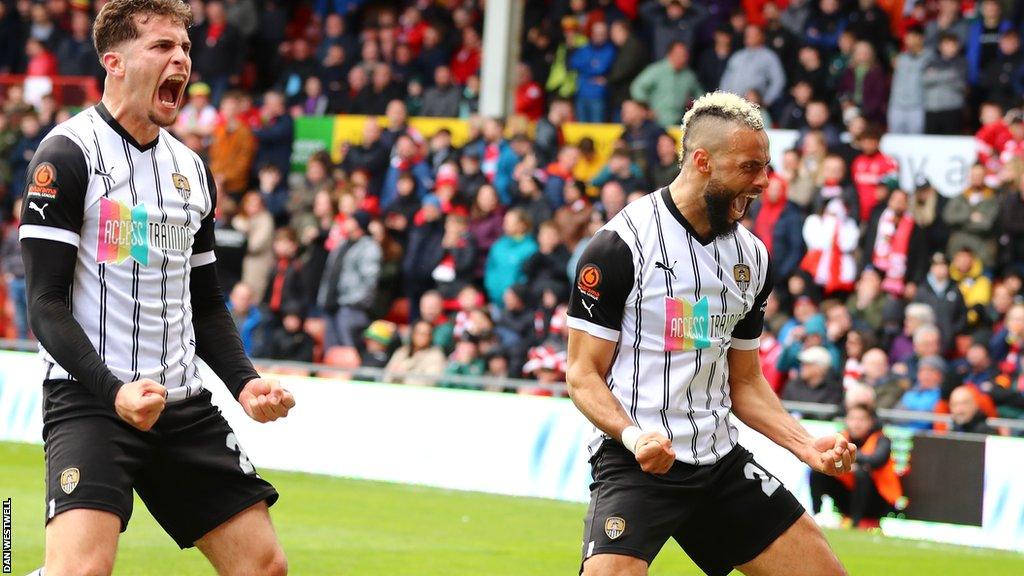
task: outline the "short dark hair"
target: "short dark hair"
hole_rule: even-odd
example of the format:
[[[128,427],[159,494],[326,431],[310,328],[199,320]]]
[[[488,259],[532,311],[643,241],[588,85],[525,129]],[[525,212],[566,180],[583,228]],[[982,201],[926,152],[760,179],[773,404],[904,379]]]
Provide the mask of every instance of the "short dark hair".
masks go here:
[[[122,43],[133,40],[140,36],[140,31],[136,24],[136,16],[167,16],[178,21],[186,28],[192,26],[193,18],[189,4],[178,0],[111,0],[102,7],[94,23],[93,30],[93,42],[99,57]]]

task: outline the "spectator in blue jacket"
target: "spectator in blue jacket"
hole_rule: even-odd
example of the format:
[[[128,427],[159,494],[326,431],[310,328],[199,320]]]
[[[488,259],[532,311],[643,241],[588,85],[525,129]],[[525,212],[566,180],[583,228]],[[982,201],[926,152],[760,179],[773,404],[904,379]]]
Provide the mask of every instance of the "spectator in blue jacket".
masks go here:
[[[243,282],[237,282],[231,290],[226,306],[238,330],[246,354],[252,355],[261,323],[261,313],[255,301],[253,289]]]
[[[969,26],[965,50],[968,69],[968,83],[972,86],[976,86],[979,82],[981,71],[987,63],[994,61],[999,54],[999,38],[1005,32],[1013,28],[1011,21],[1003,17],[1002,8],[998,0],[982,0],[980,7],[980,17],[974,20]]]
[[[258,144],[256,155],[253,163],[254,171],[267,164],[271,164],[278,168],[282,174],[288,174],[290,170],[291,155],[294,136],[294,123],[292,117],[287,113],[285,98],[281,92],[269,91],[265,94],[261,112],[262,126],[253,132]]]
[[[506,215],[504,221],[504,235],[491,247],[486,264],[484,278],[484,287],[489,300],[497,306],[503,307],[503,294],[511,287],[527,280],[523,267],[525,263],[538,249],[537,242],[531,234],[532,224],[528,215],[522,209],[512,209]]]
[[[939,356],[928,356],[920,360],[917,369],[917,379],[913,387],[905,392],[896,407],[900,409],[927,412],[933,412],[941,396],[941,386],[946,374],[946,362]],[[924,430],[931,429],[933,422],[925,420],[905,423],[909,427]]]
[[[409,134],[403,134],[398,137],[395,146],[395,153],[391,160],[381,191],[380,200],[380,208],[386,211],[398,197],[397,184],[400,175],[405,172],[411,173],[416,182],[415,196],[420,199],[434,186],[433,177],[428,165],[420,154],[418,147]]]
[[[839,38],[847,25],[846,19],[842,12],[839,0],[821,0],[817,8],[812,10],[806,22],[804,33],[806,43],[819,49],[826,53],[833,53],[838,50]]]
[[[608,40],[608,29],[606,23],[598,21],[593,24],[590,35],[590,42],[574,51],[569,60],[569,67],[578,72],[576,103],[576,119],[581,122],[605,122],[607,115],[607,75],[614,61],[616,53],[616,46]]]

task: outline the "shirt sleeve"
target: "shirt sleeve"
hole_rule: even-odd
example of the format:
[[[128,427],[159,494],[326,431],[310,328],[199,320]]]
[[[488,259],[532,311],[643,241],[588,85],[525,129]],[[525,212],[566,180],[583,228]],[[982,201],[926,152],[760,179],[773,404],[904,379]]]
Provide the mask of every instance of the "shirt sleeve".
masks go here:
[[[577,265],[575,283],[570,296],[567,325],[601,339],[618,342],[626,301],[633,287],[634,279],[633,257],[629,248],[616,232],[608,230],[598,232],[585,249]]]
[[[83,150],[68,137],[60,135],[48,138],[39,146],[28,167],[19,232],[19,239],[33,238],[58,241],[78,247],[84,216],[84,208],[89,179],[88,165]]]
[[[771,259],[765,249],[765,272],[760,290],[755,297],[751,310],[737,323],[732,332],[731,348],[742,350],[757,350],[760,345],[759,339],[763,328],[765,307],[773,285],[773,275]],[[758,245],[755,250],[761,250]]]
[[[190,261],[190,266],[195,268],[216,262],[215,251],[215,218],[217,191],[209,166],[205,167],[207,182],[206,188],[209,192],[210,198],[210,210],[202,220],[196,236]]]

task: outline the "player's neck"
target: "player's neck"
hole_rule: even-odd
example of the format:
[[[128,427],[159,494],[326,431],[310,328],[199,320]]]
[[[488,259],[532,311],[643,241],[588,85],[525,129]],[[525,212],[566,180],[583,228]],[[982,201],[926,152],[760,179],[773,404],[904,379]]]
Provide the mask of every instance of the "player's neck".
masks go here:
[[[102,103],[114,120],[131,136],[141,145],[145,145],[155,140],[159,135],[159,127],[150,120],[144,112],[133,112],[124,100],[115,94],[105,92],[102,99]]]
[[[699,236],[706,237],[710,234],[711,228],[707,218],[706,207],[702,193],[703,187],[698,182],[692,181],[687,177],[685,172],[681,172],[669,186],[670,197],[680,213],[693,228]]]

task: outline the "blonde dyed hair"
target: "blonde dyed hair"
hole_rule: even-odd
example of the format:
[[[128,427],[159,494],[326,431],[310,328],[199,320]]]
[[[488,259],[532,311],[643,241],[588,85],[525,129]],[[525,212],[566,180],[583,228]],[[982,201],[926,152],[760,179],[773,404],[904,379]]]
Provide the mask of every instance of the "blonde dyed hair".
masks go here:
[[[692,133],[698,131],[704,118],[713,118],[721,121],[737,123],[742,125],[751,130],[760,131],[766,128],[758,105],[730,92],[716,91],[707,94],[697,99],[689,111],[684,115],[680,128],[680,137],[679,156],[680,164],[684,163],[692,148]]]

